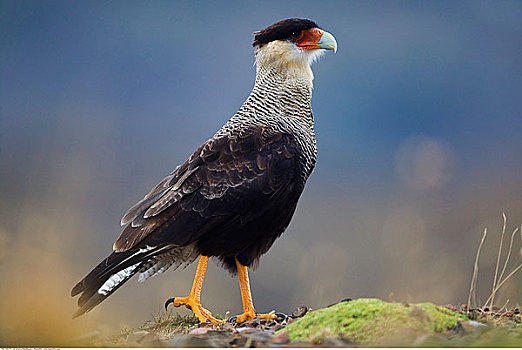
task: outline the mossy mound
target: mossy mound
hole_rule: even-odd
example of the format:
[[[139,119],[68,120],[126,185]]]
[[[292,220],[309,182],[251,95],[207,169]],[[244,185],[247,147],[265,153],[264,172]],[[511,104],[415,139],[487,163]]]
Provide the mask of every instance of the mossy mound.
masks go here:
[[[377,299],[371,299],[365,298],[337,304],[327,308],[314,311],[283,329],[289,334],[291,341],[311,341],[315,343],[321,343],[327,337],[350,340],[360,344],[369,345],[397,345],[405,341],[412,340],[423,334],[431,334],[435,332],[443,332],[456,327],[458,320],[467,320],[466,317],[430,303],[411,304],[395,303],[390,303]]]

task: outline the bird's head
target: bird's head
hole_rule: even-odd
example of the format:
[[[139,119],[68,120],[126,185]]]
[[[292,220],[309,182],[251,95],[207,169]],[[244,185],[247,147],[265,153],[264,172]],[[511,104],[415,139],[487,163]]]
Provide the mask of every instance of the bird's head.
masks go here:
[[[261,64],[269,64],[290,67],[306,65],[308,67],[327,50],[337,51],[337,44],[333,35],[319,28],[315,22],[305,19],[292,18],[282,20],[254,33],[255,36],[253,44],[256,50],[256,62],[258,66]]]

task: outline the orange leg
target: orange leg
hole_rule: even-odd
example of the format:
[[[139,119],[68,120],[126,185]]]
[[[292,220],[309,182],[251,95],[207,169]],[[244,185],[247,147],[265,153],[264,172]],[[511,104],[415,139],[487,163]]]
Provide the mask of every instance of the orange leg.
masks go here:
[[[241,323],[247,320],[253,319],[257,317],[262,318],[260,319],[266,318],[275,319],[277,315],[271,314],[256,314],[252,300],[250,289],[249,279],[248,274],[248,268],[241,264],[236,258],[236,263],[238,274],[243,305],[244,310],[243,314],[237,316],[236,321],[237,323]]]
[[[198,264],[192,288],[188,297],[178,297],[167,300],[165,307],[167,308],[168,304],[172,303],[176,307],[183,305],[187,305],[201,322],[207,322],[207,320],[215,324],[220,324],[223,322],[213,317],[210,311],[202,307],[200,300],[201,300],[201,291],[208,262],[208,257],[201,255]]]

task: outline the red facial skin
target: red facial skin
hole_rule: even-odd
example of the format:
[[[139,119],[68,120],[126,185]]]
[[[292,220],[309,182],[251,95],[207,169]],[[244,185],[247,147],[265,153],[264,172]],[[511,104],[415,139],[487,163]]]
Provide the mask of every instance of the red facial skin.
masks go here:
[[[320,49],[318,43],[323,34],[323,30],[316,28],[311,28],[313,29],[303,30],[299,37],[296,41],[296,45],[302,49],[305,50]]]

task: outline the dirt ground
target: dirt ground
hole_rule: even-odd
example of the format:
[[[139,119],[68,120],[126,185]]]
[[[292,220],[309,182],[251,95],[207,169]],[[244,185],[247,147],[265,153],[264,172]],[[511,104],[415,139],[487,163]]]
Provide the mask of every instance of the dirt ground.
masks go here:
[[[251,320],[238,325],[230,319],[222,325],[216,326],[209,323],[200,323],[195,317],[182,317],[174,313],[163,314],[135,329],[124,329],[118,334],[107,337],[94,333],[86,335],[78,340],[79,345],[129,347],[354,347],[377,346],[412,346],[416,347],[429,346],[455,347],[466,346],[495,346],[520,347],[522,343],[522,321],[519,307],[512,307],[508,309],[470,309],[465,305],[446,305],[441,308],[452,311],[460,318],[453,327],[440,331],[431,331],[405,330],[381,341],[377,344],[359,342],[339,334],[319,338],[294,341],[285,329],[288,325],[298,322],[313,311],[304,306],[297,307],[290,315],[278,314],[276,320]],[[388,324],[387,327],[398,327],[393,324]],[[349,303],[351,299],[342,300]]]

